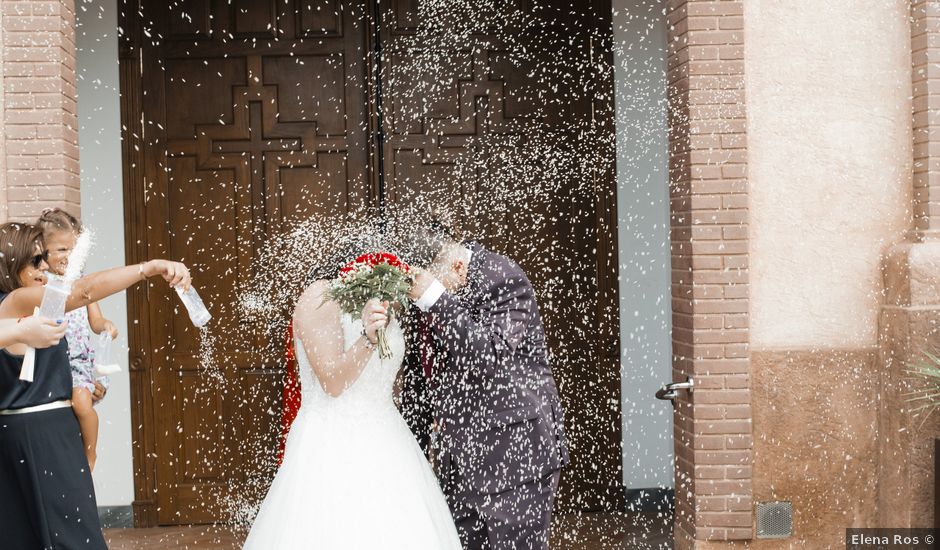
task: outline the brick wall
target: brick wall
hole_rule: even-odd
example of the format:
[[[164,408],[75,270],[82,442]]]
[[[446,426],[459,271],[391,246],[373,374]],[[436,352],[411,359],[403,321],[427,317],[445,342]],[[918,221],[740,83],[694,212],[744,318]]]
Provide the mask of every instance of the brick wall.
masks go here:
[[[80,206],[79,187],[78,141],[75,75],[75,24],[73,0],[42,1],[38,0],[0,0],[2,11],[2,36],[3,126],[5,141],[3,152],[5,166],[3,184],[6,197],[0,205],[0,219],[18,220],[35,218],[44,206],[62,206],[77,214]]]
[[[919,239],[939,240],[940,234],[940,170],[940,141],[931,138],[930,129],[936,126],[936,114],[940,108],[940,44],[936,40],[940,30],[940,2],[933,0],[913,0],[911,10],[911,36],[913,81],[914,195],[914,229]]]
[[[743,1],[668,0],[666,9],[670,35],[668,70],[669,99],[674,379],[680,382],[693,375],[696,388],[691,398],[683,396],[676,404],[675,424],[676,458],[676,547],[691,548],[704,540],[752,539],[752,428],[749,381],[747,201],[743,31]]]

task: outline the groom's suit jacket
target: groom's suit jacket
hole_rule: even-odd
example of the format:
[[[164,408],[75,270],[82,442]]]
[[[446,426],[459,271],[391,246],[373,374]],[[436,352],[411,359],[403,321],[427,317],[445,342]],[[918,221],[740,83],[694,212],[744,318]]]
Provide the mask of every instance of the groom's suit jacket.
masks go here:
[[[430,323],[434,349],[432,377],[429,382],[425,379],[420,348],[411,344],[404,378],[403,413],[420,442],[427,445],[429,421],[436,421],[439,427],[439,443],[436,448],[442,476],[459,475],[474,492],[497,493],[550,474],[569,462],[561,405],[549,362],[545,336],[534,291],[524,272],[513,260],[489,251],[476,243],[468,243],[472,253],[467,286],[456,294],[444,293],[426,313],[413,308],[413,321]]]

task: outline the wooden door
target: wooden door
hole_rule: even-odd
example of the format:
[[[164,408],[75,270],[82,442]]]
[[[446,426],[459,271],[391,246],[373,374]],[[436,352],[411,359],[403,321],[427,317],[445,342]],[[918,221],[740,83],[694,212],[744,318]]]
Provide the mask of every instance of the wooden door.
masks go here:
[[[384,195],[390,206],[429,202],[426,208],[442,206],[455,213],[468,235],[517,260],[529,275],[538,294],[558,385],[566,412],[573,463],[563,473],[558,509],[565,511],[620,508],[622,500],[619,351],[614,192],[610,1],[510,0],[502,2],[391,0],[381,18]]]
[[[136,523],[140,526],[221,521],[265,492],[272,472],[280,399],[281,353],[261,355],[282,337],[243,319],[232,306],[237,282],[251,276],[252,253],[265,237],[329,204],[341,208],[431,200],[448,203],[487,245],[521,261],[538,290],[571,438],[573,463],[562,480],[561,509],[612,509],[622,502],[613,159],[609,0],[591,0],[572,7],[561,0],[498,2],[504,13],[488,15],[485,26],[443,36],[426,31],[418,0],[394,0],[384,3],[320,0],[123,0],[121,55],[122,107],[128,257],[131,262],[166,255],[193,265],[196,283],[215,316],[210,337],[215,339],[213,361],[205,364],[195,333],[175,297],[160,284],[129,292],[134,441]],[[552,179],[546,193],[532,193],[538,179]]]
[[[266,236],[321,209],[360,207],[375,197],[369,171],[368,44],[364,13],[356,3],[334,0],[184,0],[143,0],[127,3],[123,14],[122,68],[129,258],[166,257],[183,260],[193,268],[195,282],[214,315],[209,336],[214,348],[210,363],[178,299],[159,283],[130,295],[132,326],[136,502],[138,524],[200,523],[227,519],[265,492],[274,466],[282,368],[279,336],[243,317],[234,306],[236,285],[251,275],[252,253]]]

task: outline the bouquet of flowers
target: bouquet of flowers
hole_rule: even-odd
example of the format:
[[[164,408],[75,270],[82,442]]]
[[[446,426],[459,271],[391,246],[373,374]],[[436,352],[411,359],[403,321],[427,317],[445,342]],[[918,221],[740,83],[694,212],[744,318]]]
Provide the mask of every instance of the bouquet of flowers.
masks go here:
[[[355,316],[359,314],[370,299],[376,299],[382,302],[387,301],[391,304],[399,304],[404,307],[408,307],[408,292],[413,283],[413,276],[408,265],[392,254],[380,252],[361,255],[341,269],[339,277],[332,281],[324,298],[337,302],[343,312]],[[377,344],[381,358],[386,359],[392,356],[384,329],[377,331]],[[389,320],[394,310],[389,308]]]

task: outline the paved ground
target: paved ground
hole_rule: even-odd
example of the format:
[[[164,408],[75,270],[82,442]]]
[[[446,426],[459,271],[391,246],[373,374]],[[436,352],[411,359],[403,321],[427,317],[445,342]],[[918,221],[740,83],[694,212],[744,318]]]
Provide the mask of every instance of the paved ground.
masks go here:
[[[615,550],[638,549],[672,549],[672,516],[658,513],[636,514],[591,514],[557,517],[554,523],[551,548],[555,550]],[[105,534],[111,550],[161,550],[170,549],[193,550],[238,550],[246,533],[234,531],[229,526],[187,526],[149,529],[107,529]]]

